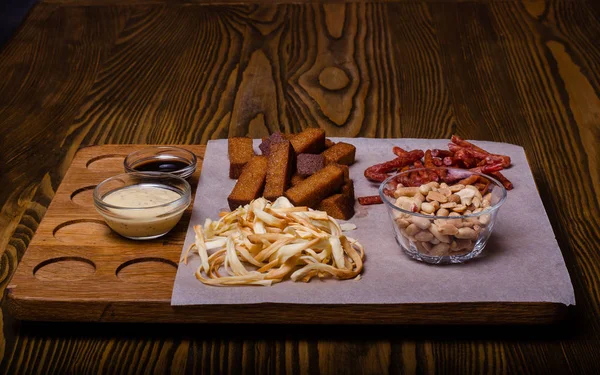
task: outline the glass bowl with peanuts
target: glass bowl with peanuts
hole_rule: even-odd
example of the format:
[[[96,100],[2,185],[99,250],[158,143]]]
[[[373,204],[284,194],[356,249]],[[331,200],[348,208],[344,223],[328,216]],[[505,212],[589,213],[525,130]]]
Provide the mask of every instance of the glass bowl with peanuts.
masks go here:
[[[479,256],[484,249],[492,232],[499,209],[506,199],[507,191],[499,181],[486,175],[464,169],[441,167],[437,168],[422,168],[406,170],[390,177],[381,184],[379,192],[391,218],[397,242],[408,255],[417,260],[434,264],[448,264],[461,263]]]

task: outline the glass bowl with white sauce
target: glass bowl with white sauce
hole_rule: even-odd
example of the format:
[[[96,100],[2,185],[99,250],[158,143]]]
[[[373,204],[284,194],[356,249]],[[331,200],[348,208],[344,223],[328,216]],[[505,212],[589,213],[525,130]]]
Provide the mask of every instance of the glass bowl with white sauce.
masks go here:
[[[111,229],[126,238],[137,240],[144,240],[157,238],[166,234],[176,225],[191,202],[191,187],[187,181],[170,173],[158,172],[133,172],[122,174],[109,178],[98,184],[93,193],[94,205]]]

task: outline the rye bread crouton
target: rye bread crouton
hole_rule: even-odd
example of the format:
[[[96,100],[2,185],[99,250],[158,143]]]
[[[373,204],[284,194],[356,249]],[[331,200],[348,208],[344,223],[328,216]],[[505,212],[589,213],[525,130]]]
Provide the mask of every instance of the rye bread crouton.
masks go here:
[[[294,174],[291,178],[290,183],[291,186],[295,186],[306,178],[307,177],[302,176],[298,174]]]
[[[285,192],[285,196],[296,206],[306,206],[315,208],[321,200],[338,191],[344,183],[344,171],[338,165],[332,164],[322,169],[289,189]]]
[[[284,195],[285,190],[289,187],[291,177],[295,170],[295,154],[290,142],[285,140],[284,142],[276,143],[270,145],[270,150],[268,158],[268,165],[265,188],[263,195],[267,200],[274,201],[279,197]]]
[[[324,157],[319,154],[299,154],[297,157],[296,169],[296,173],[302,176],[309,176],[315,173],[324,167]]]
[[[261,156],[254,156],[246,165],[243,170],[231,193],[228,197],[228,203],[231,210],[249,203],[253,200],[261,196],[264,187],[268,166],[268,162],[267,157]]]
[[[278,143],[285,142],[287,139],[284,134],[283,134],[279,132],[276,132],[267,137],[263,137],[262,139],[262,143],[258,146],[261,151],[262,155],[267,156],[269,155],[271,145]]]
[[[334,218],[342,220],[349,220],[355,214],[354,207],[355,201],[353,181],[348,179],[343,185],[340,193],[334,194],[324,199],[318,204],[316,209],[327,212],[328,215]]]
[[[325,150],[325,131],[321,129],[317,128],[309,128],[295,135],[291,140],[292,145],[297,155],[303,153],[318,154]]]
[[[250,160],[254,156],[253,143],[251,138],[243,137],[233,137],[228,139],[228,153],[230,164],[229,173],[229,177],[233,179],[239,178],[243,168]]]
[[[356,146],[343,142],[339,142],[322,152],[322,154],[325,160],[325,164],[338,163],[338,164],[349,165],[353,164],[355,162],[355,158]]]

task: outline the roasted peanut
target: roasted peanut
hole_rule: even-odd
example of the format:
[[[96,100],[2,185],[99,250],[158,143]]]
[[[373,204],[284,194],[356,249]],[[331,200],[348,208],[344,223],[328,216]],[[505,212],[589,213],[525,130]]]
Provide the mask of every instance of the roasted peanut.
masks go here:
[[[447,243],[440,242],[440,243],[434,246],[429,250],[429,254],[435,256],[444,256],[448,255],[448,252],[451,246]]]
[[[450,239],[448,236],[441,233],[436,225],[431,225],[433,226],[430,226],[429,230],[433,236],[441,242],[448,243],[450,243]]]
[[[470,205],[474,196],[475,196],[475,192],[470,189],[466,188],[454,193],[459,196],[461,200],[461,204],[465,205],[466,206]]]
[[[489,214],[479,215],[479,223],[480,221],[481,225],[486,226],[490,223],[491,219],[491,215]]]
[[[466,224],[462,219],[456,219],[449,223],[455,226],[457,228],[461,228],[465,226],[468,226],[467,222]]]
[[[444,195],[439,192],[433,191],[431,191],[427,194],[426,199],[429,202],[433,201],[437,201],[440,203],[446,203],[448,200],[447,196]]]
[[[428,219],[420,217],[415,216],[413,217],[412,218],[412,223],[419,228],[423,230],[428,229],[431,224],[431,221]]]
[[[430,243],[426,242],[417,242],[415,245],[420,252],[427,254],[429,254],[429,253],[433,246]]]
[[[464,227],[459,229],[458,228],[458,232],[455,236],[456,238],[463,239],[476,239],[477,237],[477,232],[471,228],[469,227]]]
[[[473,192],[478,191],[478,190],[474,185],[468,184],[470,185],[466,185],[464,189],[471,190],[473,190]]]
[[[424,195],[426,196],[431,190],[431,186],[428,185],[430,184],[424,184],[419,187],[419,192]]]
[[[420,192],[418,187],[398,187],[395,192],[395,193],[397,197],[404,196],[413,196]]]
[[[396,206],[408,211],[414,212],[418,212],[420,209],[420,204],[417,204],[414,200],[410,198],[405,196],[400,196],[402,197],[397,198],[395,204]]]
[[[480,223],[478,218],[476,217],[470,217],[465,219],[464,218],[464,223],[468,225],[468,226],[479,225]]]
[[[467,207],[463,204],[461,204],[451,209],[455,212],[461,213],[465,211],[466,211]]]
[[[425,200],[425,196],[419,192],[418,193],[414,195],[413,200],[414,200],[418,203],[423,203]]]
[[[445,208],[440,208],[436,213],[437,216],[448,216],[450,211]]]
[[[455,202],[450,202],[442,204],[441,205],[442,208],[451,209],[457,206],[457,203]]]
[[[480,197],[481,193],[480,193],[478,188],[472,185],[468,185],[464,187],[466,188],[464,189],[467,189],[473,191],[475,195],[479,195]]]
[[[445,196],[446,197],[448,197],[453,194],[452,193],[449,188],[442,188],[438,189],[438,192]]]
[[[468,253],[468,252],[472,251],[474,246],[472,240],[458,239],[456,241],[457,244],[455,249],[451,249],[456,253],[460,252],[464,254]]]
[[[409,226],[410,224],[411,223],[407,220],[399,217],[395,219],[396,224],[401,228],[405,228]]]
[[[415,240],[419,241],[428,242],[434,238],[434,236],[431,232],[427,231],[422,231],[414,235]]]
[[[407,226],[405,230],[407,235],[409,236],[413,236],[422,230],[415,224],[413,223],[408,226]]]
[[[456,226],[449,223],[445,224],[444,224],[437,227],[438,231],[443,235],[455,235],[458,233],[458,229]]]
[[[449,187],[450,191],[453,193],[455,193],[465,188],[465,185],[461,184],[457,184]]]
[[[437,225],[438,227],[447,223],[449,221],[446,219],[438,219],[434,220],[433,224]]]
[[[488,193],[483,197],[482,201],[487,202],[489,204],[491,203],[492,193]]]
[[[457,204],[461,202],[461,200],[460,196],[456,195],[457,194],[453,194],[449,197],[449,201],[452,202],[457,203]]]
[[[470,240],[464,239],[458,239],[456,240],[457,246],[457,250],[467,249],[471,249],[472,247],[472,243]]]
[[[432,213],[435,211],[435,207],[430,203],[429,202],[425,202],[421,204],[421,210],[427,213]]]

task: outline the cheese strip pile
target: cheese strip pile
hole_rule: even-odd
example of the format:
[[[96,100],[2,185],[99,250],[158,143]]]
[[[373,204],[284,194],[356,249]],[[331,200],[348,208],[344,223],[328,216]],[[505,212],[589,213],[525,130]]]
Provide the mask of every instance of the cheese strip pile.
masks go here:
[[[247,205],[239,207],[232,212],[224,213],[219,221],[206,220],[204,225],[194,225],[195,241],[187,250],[182,260],[186,265],[189,254],[195,249],[199,255],[201,263],[195,275],[204,284],[218,286],[245,285],[257,285],[268,286],[282,281],[289,275],[291,280],[308,282],[313,277],[332,277],[340,279],[359,278],[363,268],[364,248],[359,242],[343,234],[343,230],[352,230],[356,226],[348,223],[340,225],[335,219],[322,212],[303,207],[295,207],[283,196],[272,203],[263,198],[256,199]]]

